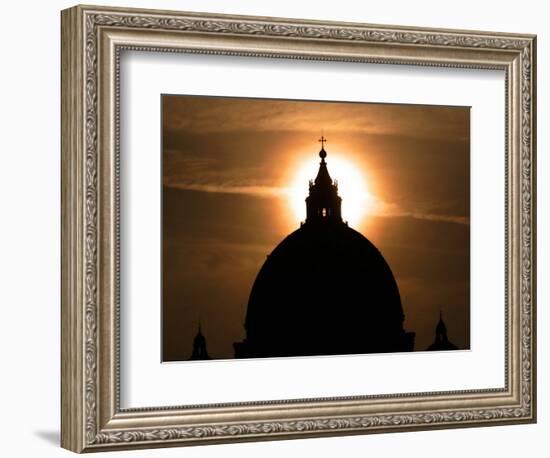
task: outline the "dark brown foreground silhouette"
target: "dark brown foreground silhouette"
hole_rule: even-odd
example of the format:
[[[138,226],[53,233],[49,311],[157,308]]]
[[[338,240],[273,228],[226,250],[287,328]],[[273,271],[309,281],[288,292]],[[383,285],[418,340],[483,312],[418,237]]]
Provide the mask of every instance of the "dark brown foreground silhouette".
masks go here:
[[[250,294],[245,323],[246,336],[243,341],[234,343],[235,358],[249,358],[397,352],[413,351],[415,333],[403,330],[404,316],[397,284],[389,266],[377,248],[364,236],[347,225],[341,214],[341,198],[338,194],[338,185],[330,176],[325,159],[327,155],[323,145],[319,154],[321,161],[317,177],[310,182],[309,195],[306,199],[307,218],[300,228],[288,236],[269,254],[256,279]]]

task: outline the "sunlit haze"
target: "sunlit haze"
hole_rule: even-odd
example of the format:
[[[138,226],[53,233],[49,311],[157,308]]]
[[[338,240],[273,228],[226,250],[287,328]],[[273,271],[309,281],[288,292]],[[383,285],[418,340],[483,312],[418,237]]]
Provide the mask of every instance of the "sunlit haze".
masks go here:
[[[368,213],[369,209],[373,208],[374,200],[369,191],[366,176],[361,173],[361,168],[339,153],[333,153],[327,145],[328,156],[326,159],[329,172],[333,180],[337,181],[339,194],[342,199],[342,217],[350,226],[357,227]],[[305,200],[308,194],[309,181],[315,179],[319,168],[320,159],[316,156],[296,167],[295,174],[288,189],[288,203],[296,220],[301,222],[305,220],[306,214]]]

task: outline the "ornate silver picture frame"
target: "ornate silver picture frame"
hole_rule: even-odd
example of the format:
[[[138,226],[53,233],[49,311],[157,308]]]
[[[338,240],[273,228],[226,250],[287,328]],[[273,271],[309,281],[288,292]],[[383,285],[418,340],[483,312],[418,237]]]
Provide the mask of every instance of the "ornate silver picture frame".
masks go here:
[[[246,441],[524,423],[536,422],[536,296],[536,205],[535,200],[536,104],[536,36],[528,35],[344,23],[85,6],[78,6],[62,11],[62,101],[62,296],[61,357],[62,364],[61,447],[80,452]],[[120,56],[126,49],[138,52],[183,53],[344,62],[497,70],[505,73],[505,183],[506,218],[503,223],[505,271],[504,387],[474,390],[332,397],[141,408],[122,408],[120,374],[120,197]]]

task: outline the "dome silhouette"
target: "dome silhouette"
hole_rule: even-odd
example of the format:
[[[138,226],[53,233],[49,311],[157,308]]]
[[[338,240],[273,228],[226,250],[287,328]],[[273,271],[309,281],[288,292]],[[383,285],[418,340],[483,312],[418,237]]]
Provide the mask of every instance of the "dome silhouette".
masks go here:
[[[310,184],[309,195],[306,199],[307,217],[301,227],[289,235],[268,255],[255,280],[249,298],[245,322],[246,338],[234,344],[236,358],[246,358],[374,353],[413,351],[415,333],[405,332],[403,326],[404,317],[398,287],[391,270],[381,253],[365,236],[348,226],[341,218],[341,199],[338,195],[338,188],[329,175],[325,158],[327,154],[323,146],[320,153],[321,161],[318,176]]]

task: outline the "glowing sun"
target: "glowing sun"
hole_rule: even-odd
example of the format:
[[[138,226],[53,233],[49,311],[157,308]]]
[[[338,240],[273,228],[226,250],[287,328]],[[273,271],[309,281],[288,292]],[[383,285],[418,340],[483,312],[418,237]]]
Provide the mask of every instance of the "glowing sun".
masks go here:
[[[327,167],[332,179],[337,181],[339,195],[342,199],[342,217],[351,227],[359,225],[368,212],[373,203],[373,198],[368,189],[366,177],[361,173],[360,168],[355,166],[352,162],[331,153],[327,158]],[[309,181],[316,178],[319,168],[319,160],[309,160],[296,167],[296,172],[288,189],[288,200],[293,214],[300,221],[304,221],[306,217],[306,207],[305,200],[308,194]]]

